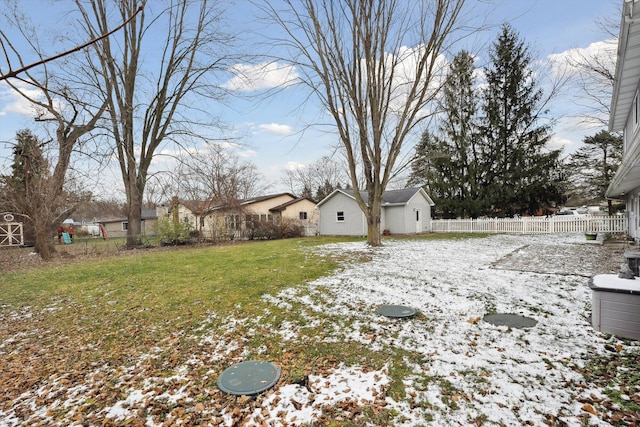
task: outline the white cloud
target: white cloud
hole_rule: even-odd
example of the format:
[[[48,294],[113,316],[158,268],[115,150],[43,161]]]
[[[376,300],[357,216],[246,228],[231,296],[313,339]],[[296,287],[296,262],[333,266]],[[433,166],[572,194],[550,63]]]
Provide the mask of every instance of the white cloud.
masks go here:
[[[557,75],[561,75],[566,72],[576,75],[580,73],[580,69],[573,64],[584,61],[584,59],[590,59],[598,61],[602,65],[606,65],[608,69],[615,70],[615,65],[617,57],[617,38],[614,38],[592,43],[585,48],[574,48],[562,52],[549,55],[547,58],[551,65],[553,72]]]
[[[303,169],[306,165],[303,163],[292,161],[290,161],[286,163],[284,168],[288,171],[293,171],[301,169]]]
[[[225,83],[224,87],[228,89],[247,92],[272,88],[288,86],[294,84],[299,76],[294,66],[276,63],[277,62],[270,62],[255,65],[241,64],[237,64],[230,70],[235,76]]]
[[[549,141],[548,143],[548,147],[555,150],[556,149],[563,149],[566,147],[570,147],[576,144],[576,142],[570,139],[557,136],[552,136]]]
[[[42,90],[26,83],[18,81],[14,83],[17,90],[5,83],[0,83],[0,116],[5,116],[11,114],[30,117],[51,117],[51,115],[42,108],[35,105],[24,97],[25,96],[36,101],[40,101],[45,102],[45,98]],[[58,111],[63,111],[67,104],[60,98],[53,98],[53,107]],[[18,90],[26,96],[21,95],[16,91]]]
[[[262,124],[258,126],[262,131],[273,134],[285,136],[290,135],[293,131],[292,127],[288,125],[279,124],[275,123],[268,124]]]
[[[20,95],[8,85],[5,83],[0,85],[0,115],[15,114],[26,116],[33,116],[36,114],[36,110],[33,105],[33,104]],[[37,99],[42,96],[42,92],[39,90],[20,82],[15,84],[27,95],[33,98]]]
[[[248,148],[244,148],[246,149],[240,150],[237,153],[238,157],[243,158],[250,158],[255,157],[257,156],[257,152],[255,150]]]
[[[439,88],[446,77],[448,69],[449,63],[444,55],[437,54],[426,52],[427,45],[419,45],[414,47],[401,46],[396,53],[387,53],[385,57],[386,69],[393,72],[392,87],[392,97],[390,104],[391,109],[401,114],[406,105],[411,88],[417,77],[419,67],[419,63],[424,55],[429,55],[429,60],[434,62],[434,68],[429,80],[422,83],[427,84],[429,91],[426,97],[436,96]],[[428,109],[429,105],[420,105],[419,107],[423,109]],[[430,114],[430,112],[425,110],[422,114]],[[424,80],[427,76],[423,75],[419,76]]]

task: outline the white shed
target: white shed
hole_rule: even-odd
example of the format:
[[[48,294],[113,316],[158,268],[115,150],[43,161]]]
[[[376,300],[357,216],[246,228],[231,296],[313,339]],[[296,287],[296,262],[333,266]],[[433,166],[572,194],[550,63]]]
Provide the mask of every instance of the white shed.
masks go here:
[[[385,191],[383,195],[381,218],[381,230],[387,230],[392,234],[411,234],[431,231],[431,207],[435,205],[431,199],[421,187]],[[320,202],[317,206],[319,213],[319,235],[367,235],[367,224],[365,215],[357,204],[353,190],[347,190],[337,189]],[[365,201],[367,201],[367,195],[363,194]]]

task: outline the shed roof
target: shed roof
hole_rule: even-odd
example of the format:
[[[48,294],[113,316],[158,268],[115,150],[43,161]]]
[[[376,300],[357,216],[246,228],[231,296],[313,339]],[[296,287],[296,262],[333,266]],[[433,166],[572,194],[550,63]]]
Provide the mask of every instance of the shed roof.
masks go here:
[[[406,204],[418,193],[422,193],[430,205],[434,205],[433,201],[421,187],[412,187],[408,188],[395,190],[388,190],[383,193],[382,201],[383,205],[402,205]],[[350,189],[346,190],[342,189],[337,189],[319,203],[318,206],[322,205],[327,200],[334,196],[338,192],[340,192],[354,199],[355,199],[354,190]],[[360,193],[365,203],[368,203],[368,193],[362,190]]]

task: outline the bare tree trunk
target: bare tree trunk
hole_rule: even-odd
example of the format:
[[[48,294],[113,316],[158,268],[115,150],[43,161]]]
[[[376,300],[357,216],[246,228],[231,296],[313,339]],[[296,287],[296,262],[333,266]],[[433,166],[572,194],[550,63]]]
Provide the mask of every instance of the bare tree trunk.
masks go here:
[[[49,222],[43,221],[38,218],[34,221],[35,243],[34,248],[36,253],[38,253],[43,260],[50,260],[55,252],[55,247],[53,241],[53,234],[54,228]]]
[[[127,193],[128,197],[127,210],[128,223],[126,245],[129,247],[134,247],[139,246],[141,242],[142,226],[142,216],[143,194],[144,186],[140,189],[135,180],[126,183],[128,189]]]
[[[382,245],[381,236],[381,209],[370,205],[369,210],[366,216],[367,220],[367,242],[369,245],[377,247]]]

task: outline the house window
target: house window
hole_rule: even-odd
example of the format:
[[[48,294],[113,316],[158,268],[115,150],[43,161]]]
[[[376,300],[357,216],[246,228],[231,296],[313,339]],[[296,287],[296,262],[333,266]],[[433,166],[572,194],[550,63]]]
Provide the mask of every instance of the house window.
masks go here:
[[[261,214],[256,216],[259,218],[259,221],[264,223],[265,222],[272,223],[273,221],[273,215],[271,214]]]
[[[307,212],[299,212],[299,219],[302,220],[307,220],[308,216],[307,217]]]
[[[128,222],[124,221],[126,222],[122,222],[122,231],[127,231],[128,229]]]
[[[226,224],[228,229],[238,230],[240,226],[240,216],[238,215],[230,215],[226,217]]]
[[[261,215],[246,215],[245,219],[246,227],[250,229],[256,229],[261,221]]]
[[[342,211],[338,211],[337,214],[337,221],[340,222],[344,222],[345,218],[344,212]]]

